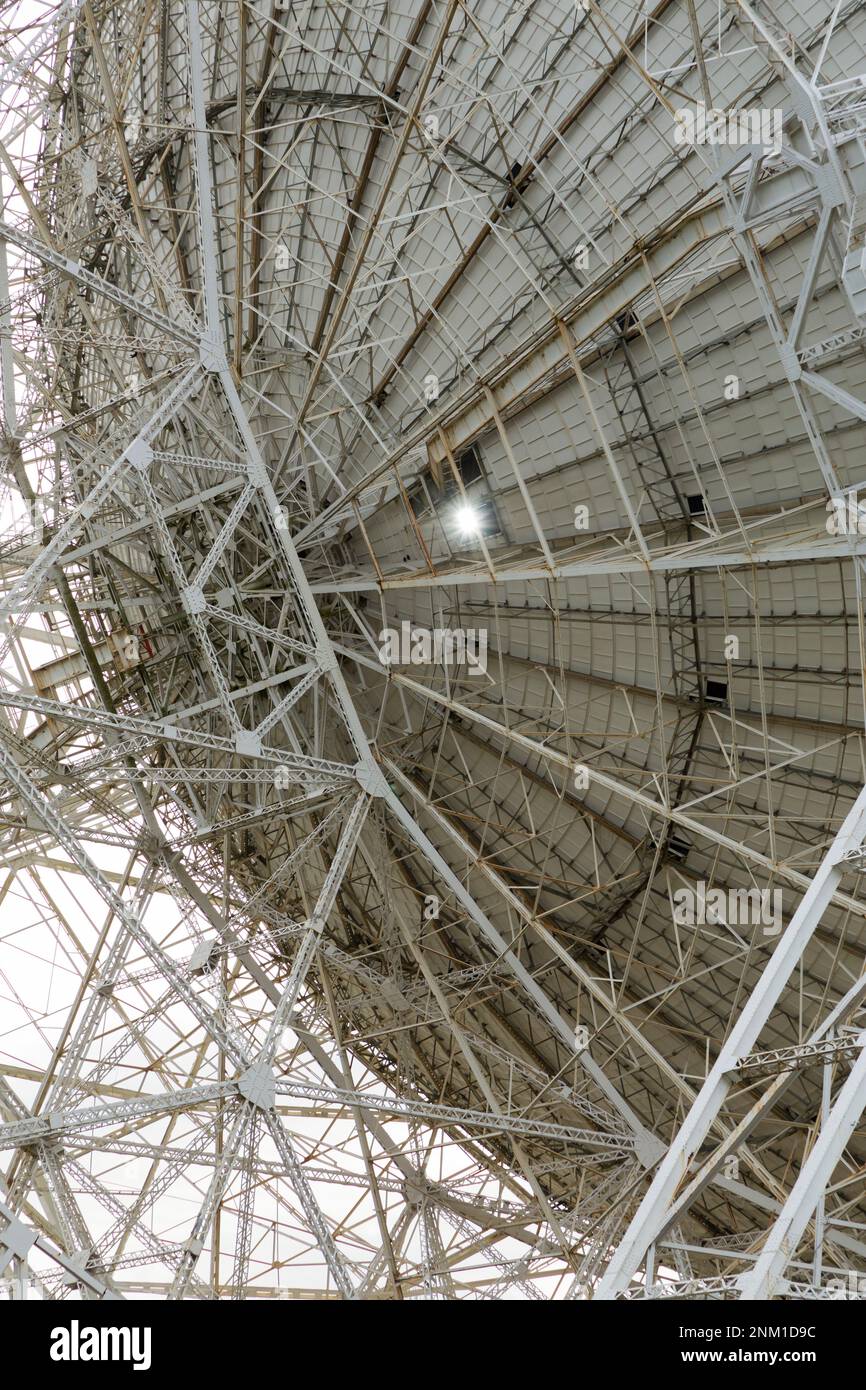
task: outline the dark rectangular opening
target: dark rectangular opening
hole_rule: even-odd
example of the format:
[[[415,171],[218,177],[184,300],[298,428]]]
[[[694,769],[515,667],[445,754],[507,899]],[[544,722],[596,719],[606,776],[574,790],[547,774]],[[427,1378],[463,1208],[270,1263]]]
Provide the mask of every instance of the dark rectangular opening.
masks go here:
[[[457,457],[457,469],[465,487],[482,477],[483,473],[479,455],[475,446],[471,446]]]

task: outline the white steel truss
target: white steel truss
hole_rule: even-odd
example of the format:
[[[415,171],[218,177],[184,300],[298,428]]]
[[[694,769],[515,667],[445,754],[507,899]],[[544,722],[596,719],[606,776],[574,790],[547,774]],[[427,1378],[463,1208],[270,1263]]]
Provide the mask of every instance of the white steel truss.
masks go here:
[[[862,1297],[866,1286],[866,564],[866,44],[866,5],[772,1],[431,0],[318,6],[302,0],[7,0],[0,4],[0,838],[0,1280],[13,1298],[561,1299]]]

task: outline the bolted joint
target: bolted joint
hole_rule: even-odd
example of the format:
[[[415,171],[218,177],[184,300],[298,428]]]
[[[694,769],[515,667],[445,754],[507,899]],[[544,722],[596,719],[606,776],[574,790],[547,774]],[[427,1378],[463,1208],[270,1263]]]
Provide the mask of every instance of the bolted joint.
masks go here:
[[[200,361],[203,369],[208,372],[219,373],[227,368],[227,361],[222,344],[218,340],[202,338],[200,345]]]
[[[206,602],[203,590],[197,585],[192,585],[181,592],[181,600],[184,610],[190,615],[200,614],[205,610]]]
[[[238,1093],[251,1104],[262,1110],[270,1110],[274,1108],[276,1096],[274,1076],[271,1068],[260,1062],[254,1064],[237,1079]]]
[[[25,1260],[30,1250],[37,1238],[37,1233],[14,1216],[9,1219],[7,1224],[0,1234],[0,1249],[8,1252],[10,1256]]]
[[[402,1186],[403,1196],[407,1206],[415,1210],[421,1207],[425,1201],[434,1191],[433,1185],[419,1174],[406,1178]]]
[[[83,1276],[85,1272],[93,1273],[87,1269],[87,1263],[92,1251],[88,1249],[72,1251],[68,1258],[68,1265],[61,1279],[61,1285],[70,1288],[74,1288],[84,1283]]]
[[[354,770],[356,779],[363,790],[372,796],[380,797],[385,795],[388,789],[388,784],[379,766],[372,757],[359,761]]]
[[[219,943],[216,938],[208,938],[196,944],[187,967],[191,975],[203,975],[214,969],[219,959]]]
[[[802,367],[798,359],[795,348],[788,344],[784,344],[778,350],[782,366],[788,381],[792,383],[800,379],[802,375]]]
[[[142,439],[137,439],[129,446],[126,452],[127,459],[131,466],[139,472],[143,472],[149,467],[153,460],[153,451],[148,443]]]
[[[248,475],[250,484],[258,490],[262,490],[268,486],[269,480],[267,472],[263,462],[260,460],[253,460],[248,465]]]
[[[245,730],[240,730],[235,733],[235,749],[239,755],[253,757],[258,757],[262,755],[263,749],[261,738],[253,731]]]
[[[662,1140],[649,1131],[645,1130],[635,1138],[635,1152],[639,1162],[648,1170],[654,1167],[661,1158],[667,1151],[667,1147]]]

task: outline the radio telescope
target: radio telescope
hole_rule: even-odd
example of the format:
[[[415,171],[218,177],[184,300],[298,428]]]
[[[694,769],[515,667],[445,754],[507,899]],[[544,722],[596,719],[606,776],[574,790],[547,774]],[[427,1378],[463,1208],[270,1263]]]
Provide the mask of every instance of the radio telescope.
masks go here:
[[[854,1297],[866,1273],[864,631],[866,343],[866,22],[861,7],[738,0],[408,0],[315,4],[308,0],[13,0],[0,6],[0,404],[2,408],[0,747],[0,1277],[42,1299],[557,1299]]]

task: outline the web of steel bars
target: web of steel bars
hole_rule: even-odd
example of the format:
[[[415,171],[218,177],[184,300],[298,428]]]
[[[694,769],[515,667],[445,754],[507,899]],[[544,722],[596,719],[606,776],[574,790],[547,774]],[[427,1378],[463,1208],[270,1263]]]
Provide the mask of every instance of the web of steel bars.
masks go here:
[[[837,280],[858,191],[859,87],[820,86],[820,61],[853,18],[835,11],[789,46],[762,9],[660,4],[656,12],[699,99],[728,38],[751,53],[754,100],[771,84],[786,112],[782,149],[693,152],[682,206],[647,239],[567,139],[573,118],[627,77],[629,103],[614,118],[623,139],[652,113],[663,158],[677,168],[672,99],[652,25],[618,26],[593,2],[550,12],[546,31],[517,7],[488,29],[460,3],[418,4],[402,17],[331,6],[320,30],[296,6],[180,3],[101,5],[85,1],[39,12],[6,5],[0,245],[5,480],[11,518],[2,546],[4,905],[14,908],[13,1038],[0,1066],[4,1170],[0,1274],[32,1268],[46,1296],[439,1298],[831,1295],[866,1255],[857,1177],[863,1085],[857,856],[866,826],[860,789],[829,804],[818,836],[793,826],[772,793],[792,768],[809,782],[815,749],[709,696],[695,576],[733,573],[760,648],[761,567],[842,563],[860,586],[863,538],[827,534],[824,501],[845,490],[814,410],[819,396],[863,422],[866,408],[821,367],[862,330],[812,341],[809,316],[816,291]],[[751,286],[814,457],[820,487],[803,505],[739,511],[677,334],[676,307],[734,264]],[[627,581],[654,654],[636,687],[532,660],[511,651],[504,585],[542,595],[541,618],[561,635],[570,583]],[[515,454],[511,421],[565,389],[588,424],[619,519],[578,542],[543,516],[541,493]],[[668,887],[700,878],[687,851],[701,845],[733,883],[783,885],[793,905],[777,944],[711,931],[709,943],[671,941]],[[485,620],[494,638],[486,672],[382,669],[378,629],[444,615],[449,626]],[[439,496],[473,505],[465,452],[486,438],[502,457],[489,534],[452,535]],[[672,455],[646,388],[678,372],[702,454]],[[765,263],[782,230],[804,227],[812,245],[797,302],[781,312]],[[440,213],[455,229],[447,285],[427,283],[423,218]],[[490,311],[447,301],[491,257]],[[598,254],[594,275],[583,276],[574,241]],[[460,119],[437,130],[448,90]],[[837,922],[855,923],[841,965]],[[586,223],[570,198],[575,181],[593,217]],[[803,1017],[825,974],[833,986]],[[549,80],[563,109],[538,100]]]

